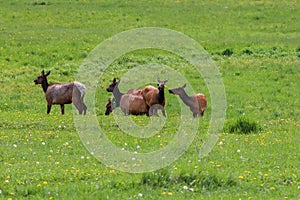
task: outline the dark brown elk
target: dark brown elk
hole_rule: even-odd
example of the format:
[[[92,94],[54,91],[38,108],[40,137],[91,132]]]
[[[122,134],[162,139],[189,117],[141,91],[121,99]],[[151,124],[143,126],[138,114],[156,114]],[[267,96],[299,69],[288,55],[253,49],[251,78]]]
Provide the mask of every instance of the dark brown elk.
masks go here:
[[[51,110],[52,105],[54,104],[58,104],[61,106],[61,110],[62,116],[64,113],[64,104],[68,104],[73,103],[79,112],[79,114],[84,114],[85,116],[87,108],[83,101],[85,93],[85,87],[82,83],[76,82],[64,83],[60,83],[48,84],[47,77],[50,73],[50,70],[49,72],[45,74],[43,70],[40,76],[35,79],[34,82],[37,86],[37,84],[41,84],[46,97],[47,105],[47,114],[49,114]]]
[[[109,97],[107,104],[106,103],[106,108],[105,115],[109,115],[112,111],[114,108],[113,104],[110,98]]]
[[[161,109],[163,116],[165,116],[165,109],[164,111],[165,102],[164,87],[167,81],[168,80],[162,81],[160,81],[159,77],[157,86],[159,86],[156,88],[150,85],[151,86],[146,86],[142,91],[141,93],[146,103],[149,108],[149,114],[150,116],[154,115],[158,116],[157,111],[159,109]]]
[[[172,89],[169,89],[169,93],[173,94],[178,95],[187,106],[189,106],[193,114],[193,117],[196,117],[200,115],[203,116],[207,106],[206,96],[203,94],[199,93],[192,96],[188,96],[184,89],[186,86],[186,84],[185,84],[181,87],[176,88]]]

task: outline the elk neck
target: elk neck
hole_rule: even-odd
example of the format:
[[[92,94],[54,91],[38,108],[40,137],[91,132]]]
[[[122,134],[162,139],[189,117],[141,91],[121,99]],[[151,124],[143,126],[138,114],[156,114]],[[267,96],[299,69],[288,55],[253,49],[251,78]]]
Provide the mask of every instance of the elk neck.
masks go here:
[[[41,84],[44,92],[46,93],[47,89],[49,85],[47,81],[47,79],[46,79],[41,83],[43,84]]]
[[[123,95],[120,91],[118,87],[118,84],[117,84],[114,89],[113,92],[113,94],[118,104],[119,104],[122,96]]]
[[[160,90],[159,89],[158,97],[158,101],[160,104],[164,102],[165,98],[164,93],[164,89]]]
[[[184,91],[186,90],[182,90],[182,92],[180,92],[179,96],[186,105],[190,106],[192,103],[191,97],[187,95],[188,94]]]

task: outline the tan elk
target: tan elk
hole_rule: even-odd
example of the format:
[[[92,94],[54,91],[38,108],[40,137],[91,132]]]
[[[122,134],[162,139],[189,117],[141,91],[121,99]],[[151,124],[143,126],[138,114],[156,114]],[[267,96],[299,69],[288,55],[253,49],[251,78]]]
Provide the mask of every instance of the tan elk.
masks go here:
[[[106,90],[109,92],[113,92],[114,97],[111,101],[109,98],[106,108],[105,115],[109,115],[115,108],[120,106],[122,99],[122,105],[121,109],[124,113],[125,115],[132,114],[136,115],[145,114],[145,107],[146,105],[141,94],[142,89],[136,88],[131,89],[126,92],[128,93],[121,93],[118,86],[120,81],[117,81],[115,77],[112,82],[108,87]],[[123,98],[124,94],[126,96]]]
[[[172,89],[169,89],[169,93],[173,94],[178,95],[187,106],[189,106],[191,111],[192,111],[193,115],[194,118],[198,116],[199,114],[202,116],[203,116],[207,106],[206,96],[203,94],[199,93],[192,96],[188,96],[184,89],[186,86],[186,84],[185,84],[181,87],[176,88]]]
[[[149,114],[150,116],[154,115],[158,116],[157,111],[159,109],[161,109],[163,116],[165,116],[165,109],[164,111],[165,102],[164,87],[167,81],[168,80],[161,81],[158,77],[158,82],[157,86],[159,86],[156,88],[150,85],[151,86],[146,86],[142,91],[141,93],[146,103],[149,108]]]
[[[131,114],[134,115],[141,115],[146,114],[148,117],[149,110],[147,105],[144,100],[142,95],[138,94],[124,94],[121,98],[120,103],[120,107],[124,114],[127,115]]]
[[[85,116],[87,108],[83,101],[85,93],[86,88],[85,87],[82,83],[77,82],[61,83],[54,83],[49,85],[47,80],[47,76],[50,74],[50,70],[49,72],[45,74],[43,70],[40,76],[37,77],[34,81],[35,84],[41,84],[46,97],[47,105],[47,114],[49,114],[51,110],[51,108],[53,104],[59,104],[61,107],[61,112],[63,116],[64,114],[64,104],[68,104],[73,103],[79,112],[79,114],[84,114]]]

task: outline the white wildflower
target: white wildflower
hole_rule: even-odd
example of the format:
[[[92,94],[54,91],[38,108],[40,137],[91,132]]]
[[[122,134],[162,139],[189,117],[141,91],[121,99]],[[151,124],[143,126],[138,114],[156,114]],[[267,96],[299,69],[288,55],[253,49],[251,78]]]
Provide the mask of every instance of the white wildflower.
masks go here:
[[[197,180],[193,180],[190,184],[191,185],[193,185],[196,181]]]
[[[144,195],[142,193],[138,193],[138,197],[142,197]]]

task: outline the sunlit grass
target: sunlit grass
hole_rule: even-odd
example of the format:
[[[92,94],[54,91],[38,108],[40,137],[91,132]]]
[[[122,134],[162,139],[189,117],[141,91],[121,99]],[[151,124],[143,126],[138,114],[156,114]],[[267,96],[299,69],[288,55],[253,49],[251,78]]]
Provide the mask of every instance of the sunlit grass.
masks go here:
[[[0,199],[20,199],[25,198],[46,199],[176,199],[298,199],[300,182],[299,175],[299,120],[300,116],[299,103],[300,57],[299,44],[299,5],[294,2],[283,2],[263,1],[250,2],[243,0],[220,2],[178,1],[153,1],[149,2],[123,1],[100,2],[86,1],[7,1],[1,3],[0,54]],[[115,60],[99,79],[95,100],[95,111],[99,124],[106,135],[115,145],[131,152],[145,153],[166,147],[172,140],[179,126],[180,114],[180,103],[176,97],[166,94],[167,101],[166,105],[167,117],[164,125],[160,132],[149,138],[139,138],[128,134],[119,127],[113,114],[104,116],[106,101],[113,96],[105,90],[114,77],[120,78],[129,70],[147,63],[156,63],[168,66],[183,74],[195,92],[201,92],[207,95],[209,106],[203,118],[199,118],[199,128],[191,145],[180,158],[165,168],[151,172],[136,174],[121,172],[98,161],[84,146],[74,125],[71,105],[66,105],[64,117],[60,113],[60,106],[53,106],[50,115],[46,114],[47,103],[41,87],[34,85],[33,81],[43,69],[52,71],[49,82],[67,82],[73,80],[84,58],[102,41],[119,32],[140,27],[162,27],[180,31],[199,42],[212,56],[219,70],[226,89],[227,109],[225,126],[244,117],[258,126],[248,134],[237,134],[224,130],[209,156],[203,158],[199,157],[199,150],[205,139],[209,128],[212,109],[210,105],[211,98],[205,81],[187,61],[172,53],[153,49],[142,50],[128,53]],[[151,121],[147,116],[127,116],[130,120],[140,127],[147,126]],[[164,74],[169,81],[166,90],[176,81]],[[158,78],[153,77],[153,86]]]

